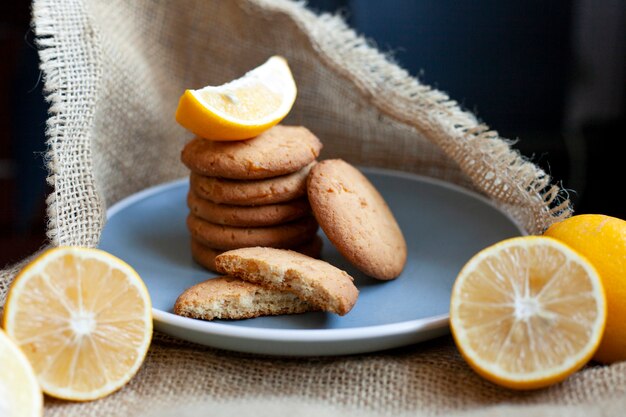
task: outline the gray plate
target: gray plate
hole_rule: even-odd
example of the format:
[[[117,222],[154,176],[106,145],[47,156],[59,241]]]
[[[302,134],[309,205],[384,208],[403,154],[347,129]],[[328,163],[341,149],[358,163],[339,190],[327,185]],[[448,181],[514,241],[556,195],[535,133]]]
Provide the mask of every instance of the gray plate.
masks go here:
[[[189,238],[185,223],[188,182],[184,179],[150,188],[121,201],[109,209],[107,223],[102,235],[100,247],[124,260],[134,267],[146,283],[152,299],[155,329],[191,341],[220,348],[251,353],[298,356],[351,354],[374,351],[407,345],[448,333],[449,299],[453,282],[464,263],[475,253],[494,242],[525,233],[511,218],[482,197],[448,183],[404,173],[375,169],[363,169],[365,173],[385,198],[400,224],[408,244],[408,261],[402,275],[395,280],[383,282],[367,277],[346,262],[321,232],[324,242],[322,258],[353,275],[360,294],[353,311],[343,317],[320,312],[232,321],[207,322],[180,317],[171,313],[176,298],[185,289],[214,275],[193,263],[190,255]]]

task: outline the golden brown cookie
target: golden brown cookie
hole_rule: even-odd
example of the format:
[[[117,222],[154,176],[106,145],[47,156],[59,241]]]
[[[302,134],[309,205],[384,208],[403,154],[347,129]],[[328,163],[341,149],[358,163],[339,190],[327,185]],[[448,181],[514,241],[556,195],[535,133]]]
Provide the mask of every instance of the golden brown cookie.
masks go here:
[[[215,258],[225,251],[223,250],[213,249],[191,238],[191,253],[193,258],[198,264],[211,271],[216,272]],[[320,258],[323,243],[322,239],[316,235],[313,239],[300,245],[294,247],[292,250],[306,255],[313,258]]]
[[[288,202],[268,205],[254,206],[239,206],[219,204],[200,198],[194,192],[189,192],[187,202],[190,212],[198,217],[213,223],[241,227],[255,227],[275,225],[285,223],[305,217],[311,213],[310,206],[306,198],[302,198]]]
[[[187,218],[187,226],[193,238],[203,244],[212,248],[226,250],[254,246],[262,246],[286,248],[297,246],[312,239],[317,232],[318,226],[314,218],[310,216],[285,224],[265,227],[249,228],[219,225],[212,223],[190,214]]]
[[[216,257],[216,266],[219,272],[226,274],[273,289],[292,292],[300,298],[321,309],[341,315],[347,314],[355,304],[358,296],[358,291],[353,282],[352,277],[343,271],[326,262],[309,257],[294,251],[262,247],[250,247],[228,251]]]
[[[385,280],[396,278],[402,271],[406,262],[407,248],[402,232],[385,201],[369,180],[354,167],[342,160],[337,159],[320,162],[314,166],[309,176],[307,188],[310,204],[317,220],[329,239],[343,256],[364,273],[378,279]]]
[[[182,316],[205,320],[222,319],[245,319],[269,315],[294,314],[317,310],[317,308],[299,298],[293,293],[266,288],[259,285],[228,276],[224,276],[211,279],[195,285],[184,291],[178,298],[174,306],[174,313]]]
[[[215,203],[246,206],[273,204],[292,200],[306,195],[306,179],[310,170],[315,163],[315,161],[294,173],[272,178],[251,181],[239,180],[231,180],[220,178],[202,176],[192,172],[190,176],[190,189],[199,196]]]
[[[319,155],[322,145],[318,138],[307,129],[300,126],[287,126],[277,125],[254,138],[243,141],[220,142],[197,138],[189,142],[184,148],[181,155],[182,162],[192,171],[205,176],[245,180],[269,178],[295,172],[301,169],[316,159]]]

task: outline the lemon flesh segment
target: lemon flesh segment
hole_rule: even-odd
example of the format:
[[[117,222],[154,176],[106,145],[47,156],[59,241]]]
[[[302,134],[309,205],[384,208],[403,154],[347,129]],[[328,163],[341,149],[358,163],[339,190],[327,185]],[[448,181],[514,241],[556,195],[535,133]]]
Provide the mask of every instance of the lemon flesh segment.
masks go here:
[[[0,331],[0,416],[5,417],[41,417],[43,410],[43,396],[35,375],[31,366],[26,357],[1,329]]]
[[[82,248],[58,248],[47,252],[28,266],[19,274],[11,288],[5,309],[5,328],[30,360],[44,392],[55,397],[74,400],[90,400],[102,397],[120,388],[136,373],[144,358],[150,343],[152,332],[151,305],[147,289],[135,271],[122,261],[102,251]]]
[[[468,262],[459,275],[453,289],[450,314],[452,331],[459,349],[470,365],[480,374],[493,382],[512,388],[522,389],[543,387],[562,380],[585,364],[597,349],[606,322],[606,303],[603,289],[596,271],[587,260],[566,246],[552,239],[537,237],[523,237],[506,240],[482,251]]]
[[[231,117],[242,122],[249,121],[257,124],[262,123],[263,119],[278,110],[281,104],[281,95],[277,92],[272,91],[267,87],[261,84],[256,84],[236,89],[221,91],[218,89],[200,90],[194,93],[198,99],[202,101],[205,105],[223,114],[224,118]]]
[[[179,100],[176,116],[178,123],[200,137],[213,140],[239,140],[252,138],[280,122],[290,111],[294,103],[297,93],[296,85],[286,60],[282,57],[274,56],[265,63],[249,72],[240,78],[220,86],[208,86],[198,90],[186,90]]]

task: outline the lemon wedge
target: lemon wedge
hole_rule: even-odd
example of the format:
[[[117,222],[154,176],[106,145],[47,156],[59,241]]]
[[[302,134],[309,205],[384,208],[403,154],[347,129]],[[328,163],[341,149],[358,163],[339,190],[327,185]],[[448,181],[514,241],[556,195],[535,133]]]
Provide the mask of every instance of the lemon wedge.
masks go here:
[[[196,90],[186,90],[180,99],[176,113],[176,119],[178,123],[200,137],[207,139],[224,141],[249,139],[258,135],[281,121],[291,110],[297,95],[296,85],[286,60],[278,56],[273,56],[262,65],[250,71],[240,78],[220,86],[209,86]]]

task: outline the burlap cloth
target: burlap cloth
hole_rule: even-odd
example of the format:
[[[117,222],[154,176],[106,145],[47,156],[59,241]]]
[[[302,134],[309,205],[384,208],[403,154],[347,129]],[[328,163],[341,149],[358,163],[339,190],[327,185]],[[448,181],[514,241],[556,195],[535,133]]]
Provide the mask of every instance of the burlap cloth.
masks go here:
[[[47,125],[49,181],[54,190],[48,200],[50,245],[97,245],[108,205],[145,187],[186,175],[178,154],[190,135],[176,124],[173,117],[179,95],[184,89],[219,84],[238,76],[276,53],[287,57],[299,87],[298,100],[286,123],[307,125],[326,144],[322,157],[340,157],[357,164],[399,169],[448,180],[483,193],[513,215],[531,233],[538,233],[551,223],[570,214],[569,201],[545,173],[511,149],[511,145],[442,93],[420,83],[351,31],[338,17],[314,15],[301,5],[284,0],[185,0],[181,1],[115,0],[34,0],[33,23],[40,52],[43,80],[51,108]],[[588,367],[563,383],[538,392],[518,393],[496,387],[475,375],[461,359],[448,337],[394,351],[348,357],[295,359],[261,357],[220,351],[156,335],[148,356],[138,375],[118,393],[97,402],[77,404],[47,399],[46,416],[103,416],[172,415],[183,416],[228,415],[421,415],[444,414],[510,416],[525,415],[622,415],[626,405],[626,364]],[[7,287],[20,264],[0,272],[0,307],[4,302]]]

